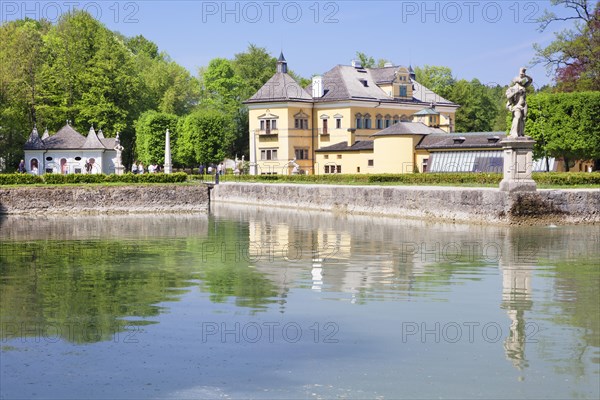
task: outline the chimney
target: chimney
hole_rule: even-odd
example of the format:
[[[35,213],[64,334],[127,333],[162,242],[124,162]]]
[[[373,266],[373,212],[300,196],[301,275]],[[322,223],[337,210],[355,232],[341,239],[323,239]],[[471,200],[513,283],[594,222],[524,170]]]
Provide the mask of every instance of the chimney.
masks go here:
[[[312,78],[312,97],[315,98],[319,98],[323,96],[324,94],[324,90],[322,76],[318,75],[317,75]]]
[[[347,138],[348,146],[352,146],[354,144],[355,140],[355,133],[356,129],[352,128],[350,128],[346,131],[348,132]]]

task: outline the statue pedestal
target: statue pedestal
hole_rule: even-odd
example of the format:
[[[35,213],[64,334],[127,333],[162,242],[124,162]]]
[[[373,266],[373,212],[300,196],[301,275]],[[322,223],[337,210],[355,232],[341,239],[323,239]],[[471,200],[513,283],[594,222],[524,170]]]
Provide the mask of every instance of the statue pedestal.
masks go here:
[[[123,175],[124,171],[124,167],[121,165],[119,166],[115,166],[115,174],[118,175]]]
[[[503,174],[503,179],[500,183],[500,190],[507,192],[527,192],[536,191],[537,187],[535,182],[532,178],[533,156],[533,148],[535,141],[528,135],[523,137],[508,137],[502,140],[504,157]]]

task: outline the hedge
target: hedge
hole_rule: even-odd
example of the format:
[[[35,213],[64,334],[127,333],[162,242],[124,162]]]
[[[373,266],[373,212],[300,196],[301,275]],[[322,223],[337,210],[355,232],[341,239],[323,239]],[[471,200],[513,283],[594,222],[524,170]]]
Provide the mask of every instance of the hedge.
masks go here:
[[[0,185],[18,185],[37,184],[44,183],[42,176],[32,175],[30,174],[14,173],[12,174],[0,174]]]
[[[412,185],[454,185],[458,184],[485,185],[493,186],[498,185],[502,178],[502,174],[496,173],[419,173],[415,174],[342,174],[320,175],[224,175],[220,177],[220,181],[247,182],[271,182],[341,184],[363,184],[394,183]],[[0,174],[0,185],[53,184],[79,184],[112,182],[133,183],[173,183],[184,182],[188,180],[201,180],[214,181],[214,176],[206,175],[187,175],[184,171],[171,174],[158,173],[154,174],[134,174],[128,173],[121,175],[81,174],[47,174],[40,176],[36,176],[28,174]],[[533,179],[540,185],[570,186],[577,185],[600,185],[600,173],[584,173],[545,172],[533,174]]]
[[[170,174],[159,173],[151,174],[135,174],[127,173],[122,175],[84,174],[46,174],[38,176],[27,174],[0,174],[0,185],[35,184],[78,184],[101,183],[111,182],[132,183],[172,183],[185,182],[187,179],[187,174],[181,172]]]
[[[497,173],[420,173],[418,174],[361,174],[301,175],[242,175],[238,176],[228,175],[220,177],[220,181],[259,182],[287,182],[335,184],[337,183],[350,184],[391,183],[422,185],[443,185],[464,184],[499,186],[503,174]],[[592,173],[580,172],[576,173],[552,172],[533,173],[533,178],[538,184],[545,185],[569,186],[578,185],[600,185],[600,173]],[[214,179],[210,175],[207,179]]]

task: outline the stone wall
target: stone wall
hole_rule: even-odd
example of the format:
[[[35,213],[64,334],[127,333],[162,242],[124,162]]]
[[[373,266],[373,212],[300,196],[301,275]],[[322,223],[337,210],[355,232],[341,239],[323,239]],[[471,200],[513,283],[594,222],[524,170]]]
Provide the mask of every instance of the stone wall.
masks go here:
[[[208,188],[204,185],[189,185],[154,184],[150,185],[112,186],[85,185],[73,186],[0,188],[0,214],[19,214],[23,215],[32,214],[93,214],[116,213],[124,214],[135,213],[208,212],[209,203]]]
[[[325,210],[340,213],[379,215],[449,221],[461,221],[479,223],[521,224],[552,223],[600,223],[600,190],[540,190],[530,193],[504,193],[495,188],[474,188],[395,186],[352,186],[330,185],[277,184],[234,183],[227,182],[215,186],[211,193],[213,203],[224,202],[251,204],[302,209]]]

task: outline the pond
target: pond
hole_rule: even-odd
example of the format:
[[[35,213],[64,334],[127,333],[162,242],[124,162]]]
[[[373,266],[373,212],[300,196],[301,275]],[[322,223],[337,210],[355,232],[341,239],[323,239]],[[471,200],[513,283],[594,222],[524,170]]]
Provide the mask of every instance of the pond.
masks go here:
[[[209,215],[47,217],[0,217],[0,398],[13,399],[254,398],[258,399],[379,398],[600,398],[600,226],[501,227],[434,223],[422,221],[272,209],[216,204]]]

